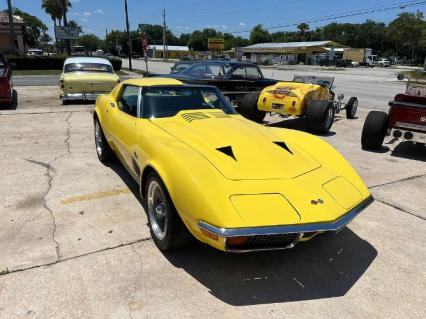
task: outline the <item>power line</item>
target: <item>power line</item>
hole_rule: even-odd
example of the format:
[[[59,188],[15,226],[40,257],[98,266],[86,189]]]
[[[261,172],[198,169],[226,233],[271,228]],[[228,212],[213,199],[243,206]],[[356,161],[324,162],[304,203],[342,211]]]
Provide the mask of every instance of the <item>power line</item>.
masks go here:
[[[322,22],[337,19],[355,16],[380,12],[393,10],[398,9],[404,9],[408,7],[412,7],[416,6],[425,5],[426,1],[417,1],[415,2],[402,2],[398,4],[371,8],[350,11],[346,13],[338,15],[333,15],[324,17],[314,18],[310,20],[306,20],[284,24],[267,27],[264,27],[264,29],[269,30],[289,27],[296,26],[300,23],[304,22],[305,23],[311,23]],[[246,33],[251,31],[251,29],[247,30],[230,31],[231,34]]]

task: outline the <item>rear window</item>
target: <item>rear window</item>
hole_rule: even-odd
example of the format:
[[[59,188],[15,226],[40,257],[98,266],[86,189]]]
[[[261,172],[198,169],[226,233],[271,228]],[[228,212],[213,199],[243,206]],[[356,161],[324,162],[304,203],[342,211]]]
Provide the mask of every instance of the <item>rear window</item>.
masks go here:
[[[64,68],[65,73],[72,72],[95,72],[112,73],[113,71],[111,66],[106,64],[96,63],[70,63],[66,65],[65,66],[65,70]]]
[[[236,114],[235,110],[218,90],[213,87],[159,86],[145,87],[142,93],[142,117],[147,118],[154,118],[171,117],[183,110],[216,109],[220,109],[229,114]]]

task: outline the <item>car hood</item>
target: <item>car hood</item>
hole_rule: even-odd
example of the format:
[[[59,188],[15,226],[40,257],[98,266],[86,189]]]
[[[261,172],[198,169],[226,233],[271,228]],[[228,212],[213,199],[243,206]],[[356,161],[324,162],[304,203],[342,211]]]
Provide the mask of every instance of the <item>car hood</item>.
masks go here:
[[[200,154],[213,165],[226,179],[234,180],[291,179],[321,167],[319,163],[302,149],[295,144],[287,141],[266,130],[261,126],[245,119],[238,115],[228,115],[220,110],[195,110],[190,111],[181,111],[175,117],[151,119],[153,123]]]
[[[284,91],[291,92],[298,96],[304,96],[311,92],[317,91],[321,89],[321,86],[314,84],[303,83],[293,82],[279,82],[274,85],[265,88],[264,92],[267,92],[276,95],[276,91],[278,89]],[[277,92],[278,94],[280,91]]]

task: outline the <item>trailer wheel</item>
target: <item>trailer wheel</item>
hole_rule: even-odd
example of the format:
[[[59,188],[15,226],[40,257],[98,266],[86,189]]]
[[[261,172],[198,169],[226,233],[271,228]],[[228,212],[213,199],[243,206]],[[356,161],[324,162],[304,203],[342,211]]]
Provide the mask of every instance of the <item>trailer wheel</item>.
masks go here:
[[[266,112],[259,110],[257,106],[259,95],[258,93],[247,93],[249,94],[245,94],[241,101],[240,105],[238,108],[239,113],[246,118],[256,122],[261,124],[266,115]]]
[[[368,114],[363,127],[361,140],[362,148],[365,149],[376,149],[374,150],[380,149],[383,143],[386,134],[387,128],[388,117],[387,113],[378,111],[372,111],[368,113]]]

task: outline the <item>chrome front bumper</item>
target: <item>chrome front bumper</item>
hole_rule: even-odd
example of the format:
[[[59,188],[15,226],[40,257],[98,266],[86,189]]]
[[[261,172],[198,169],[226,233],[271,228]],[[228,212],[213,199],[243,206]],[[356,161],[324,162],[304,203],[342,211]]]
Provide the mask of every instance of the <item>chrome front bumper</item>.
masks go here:
[[[237,252],[241,252],[257,250],[286,249],[294,247],[295,245],[305,233],[309,233],[333,231],[337,231],[343,228],[350,222],[360,213],[374,201],[374,198],[370,195],[369,197],[335,221],[323,223],[315,223],[292,225],[283,225],[239,228],[221,228],[214,226],[202,221],[198,221],[198,226],[202,229],[225,239],[225,245],[226,247],[226,239],[234,237],[244,237],[268,235],[299,234],[295,240],[295,241],[283,247],[268,248],[268,247],[256,249],[244,250],[246,249],[239,250],[224,248],[230,251]]]
[[[108,94],[108,92],[99,92],[97,93],[81,93],[65,94],[61,94],[60,97],[62,100],[67,101],[78,101],[82,100],[87,101],[95,101],[97,97],[104,94]]]

